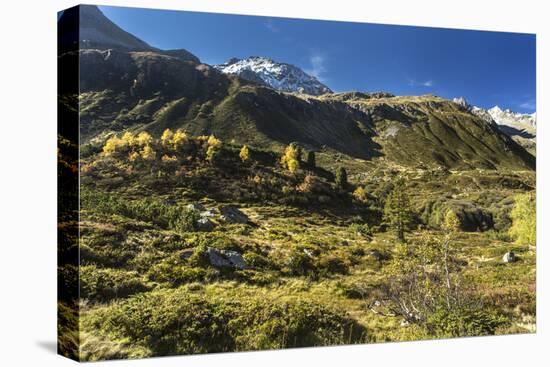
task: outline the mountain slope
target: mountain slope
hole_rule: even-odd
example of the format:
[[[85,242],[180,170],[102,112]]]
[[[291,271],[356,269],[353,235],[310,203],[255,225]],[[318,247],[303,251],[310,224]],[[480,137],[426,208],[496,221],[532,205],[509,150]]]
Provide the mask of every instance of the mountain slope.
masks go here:
[[[166,128],[175,129],[181,128],[194,135],[214,134],[224,141],[236,144],[248,144],[267,149],[281,151],[289,142],[298,141],[308,149],[326,153],[336,160],[346,154],[349,158],[390,161],[400,165],[419,167],[423,166],[462,169],[482,168],[499,169],[535,169],[535,158],[496,127],[460,105],[434,96],[408,97],[397,97],[387,93],[328,93],[317,96],[304,93],[286,93],[231,73],[225,73],[183,53],[153,49],[129,50],[123,47],[105,49],[87,48],[77,52],[61,53],[59,60],[61,68],[78,60],[80,67],[80,128],[82,144],[99,147],[110,134],[131,130],[135,131],[146,130],[159,137]],[[311,79],[289,78],[296,71],[287,64],[277,64],[285,66],[278,70],[286,76],[280,79],[281,85],[295,85]],[[71,12],[65,12],[60,19],[60,25],[69,24]],[[89,22],[90,26],[103,27],[104,21]],[[102,18],[102,14],[92,8],[91,16]],[[265,65],[266,58],[256,58],[257,62]],[[89,34],[101,34],[100,29]],[[91,9],[84,7],[83,13]]]
[[[451,168],[493,168],[534,169],[534,157],[495,127],[450,101],[433,96],[413,97],[396,97],[386,93],[372,94],[352,93],[328,94],[321,96],[282,93],[233,76],[224,74],[207,65],[184,61],[168,55],[152,52],[127,52],[112,50],[82,50],[80,54],[81,74],[81,129],[83,142],[100,139],[110,132],[145,129],[158,136],[167,128],[182,128],[193,134],[214,134],[225,141],[279,150],[292,141],[298,141],[310,149],[343,153],[355,158],[372,159],[379,157],[404,165],[444,166]]]
[[[309,75],[299,68],[289,64],[276,62],[270,58],[253,56],[245,59],[238,59],[234,58],[223,64],[213,66],[217,69],[226,74],[232,74],[253,82],[267,86],[280,91],[302,93],[312,95],[320,95],[333,92],[329,88],[313,76]]]
[[[355,156],[366,158],[377,154],[377,149],[370,136],[370,132],[363,132],[356,122],[364,117],[362,113],[341,102],[307,101],[288,94],[282,94],[273,90],[230,75],[222,74],[208,65],[185,62],[171,56],[150,52],[124,52],[113,50],[82,50],[80,54],[81,76],[81,131],[84,142],[99,138],[107,133],[127,129],[146,129],[158,136],[167,128],[176,129],[181,127],[194,134],[214,134],[226,140],[280,149],[284,145],[296,140],[320,150],[323,146]]]
[[[137,37],[125,31],[118,26],[106,17],[96,5],[79,5],[64,11],[58,20],[58,26],[60,38],[60,51],[73,49],[75,47],[71,43],[78,39],[79,49],[91,49],[106,50],[113,49],[123,51],[132,51],[155,52],[177,57],[186,61],[200,62],[198,58],[186,50],[182,49],[172,50],[161,50],[151,46]],[[78,31],[77,35],[73,34]]]
[[[486,121],[497,126],[503,132],[511,137],[533,154],[535,154],[536,148],[536,112],[532,114],[523,114],[514,112],[509,109],[502,110],[499,106],[495,106],[487,110],[479,107],[470,105],[463,97],[453,99],[454,102],[467,110],[482,118]]]
[[[131,34],[123,30],[103,15],[103,14],[96,6],[90,5],[80,5],[80,42],[81,48],[96,48],[100,49],[117,48],[138,51],[150,51],[155,49],[150,45]]]
[[[439,164],[446,167],[463,168],[473,167],[482,168],[492,168],[534,167],[534,160],[532,156],[497,128],[472,113],[466,112],[450,101],[436,96],[428,95],[424,96],[404,96],[372,98],[347,102],[365,113],[369,118],[369,122],[377,133],[376,142],[383,146],[383,152],[386,157],[397,162],[426,165]]]

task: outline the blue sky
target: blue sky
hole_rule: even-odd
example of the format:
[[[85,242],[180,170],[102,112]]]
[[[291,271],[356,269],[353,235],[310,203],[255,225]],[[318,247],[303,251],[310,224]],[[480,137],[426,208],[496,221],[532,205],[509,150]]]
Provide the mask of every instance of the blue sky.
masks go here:
[[[519,112],[530,113],[536,111],[536,44],[535,35],[499,32],[470,31],[420,27],[245,16],[100,6],[105,15],[121,27],[152,45],[162,49],[184,48],[196,55],[205,63],[212,64],[222,63],[232,57],[265,56],[295,65],[314,75],[335,91],[387,91],[400,95],[434,94],[447,98],[463,96],[471,103],[486,108],[496,105]]]

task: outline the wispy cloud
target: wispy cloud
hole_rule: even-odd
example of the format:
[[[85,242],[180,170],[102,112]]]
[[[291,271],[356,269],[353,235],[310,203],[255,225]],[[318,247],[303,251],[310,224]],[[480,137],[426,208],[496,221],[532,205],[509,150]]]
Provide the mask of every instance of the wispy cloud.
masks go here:
[[[311,75],[317,78],[318,80],[323,81],[323,76],[327,71],[327,69],[325,65],[326,59],[324,56],[318,53],[316,53],[311,55],[309,60],[311,65],[310,68],[306,69],[306,72]]]
[[[536,101],[533,99],[529,99],[531,100],[523,101],[525,102],[519,104],[520,107],[525,109],[534,110],[536,109]]]
[[[276,26],[271,18],[269,18],[264,22],[264,26],[269,30],[274,33],[278,33],[280,31],[279,27]]]
[[[408,82],[408,85],[412,87],[413,86],[419,86],[428,87],[432,87],[434,84],[433,80],[418,81],[414,79],[410,78],[407,78]]]

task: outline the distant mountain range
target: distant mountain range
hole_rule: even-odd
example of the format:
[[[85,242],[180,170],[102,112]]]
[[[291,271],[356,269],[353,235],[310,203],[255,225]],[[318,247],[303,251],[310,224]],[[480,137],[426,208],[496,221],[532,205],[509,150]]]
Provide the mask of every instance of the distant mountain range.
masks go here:
[[[59,60],[61,68],[66,63],[74,64],[76,57],[80,66],[80,131],[82,144],[102,144],[107,136],[125,131],[147,131],[158,137],[166,129],[183,129],[193,135],[213,134],[225,141],[279,151],[290,142],[298,142],[308,149],[327,153],[335,159],[342,154],[356,158],[372,160],[381,159],[401,166],[424,167],[444,167],[456,169],[535,169],[535,157],[504,132],[498,123],[487,123],[487,118],[466,105],[434,96],[396,96],[385,92],[374,93],[352,92],[335,93],[316,79],[294,66],[262,57],[235,59],[221,65],[212,66],[201,63],[199,58],[186,50],[162,50],[152,47],[121,29],[105,17],[97,7],[81,6],[65,11],[58,21],[60,33],[74,32],[74,20],[80,18],[81,34],[79,53],[60,51]]]
[[[231,74],[236,75],[242,78],[268,86],[274,89],[286,92],[294,92],[312,95],[320,95],[333,92],[327,86],[322,83],[315,77],[308,74],[296,66],[285,63],[278,62],[266,57],[253,56],[243,59],[234,58],[223,64],[213,66],[225,74]]]
[[[531,114],[525,114],[514,112],[509,109],[501,109],[498,105],[489,109],[485,109],[475,106],[469,104],[464,97],[453,98],[454,102],[469,111],[479,116],[488,122],[496,125],[503,132],[510,136],[532,153],[535,154],[536,148],[536,112]]]

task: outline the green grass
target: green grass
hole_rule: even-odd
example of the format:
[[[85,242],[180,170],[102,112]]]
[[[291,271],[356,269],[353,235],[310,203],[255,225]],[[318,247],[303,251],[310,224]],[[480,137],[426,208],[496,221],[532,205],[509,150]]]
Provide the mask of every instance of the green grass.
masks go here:
[[[131,167],[128,163],[92,155],[83,163],[90,166],[83,176],[81,227],[82,358],[86,360],[133,358],[162,355],[426,339],[455,335],[456,330],[469,335],[502,334],[534,331],[535,314],[535,251],[533,247],[510,242],[505,221],[511,209],[511,196],[534,187],[534,173],[509,171],[447,171],[374,164],[348,158],[338,161],[321,154],[318,158],[319,171],[311,172],[319,183],[314,191],[282,191],[282,186],[298,187],[307,172],[302,171],[295,175],[285,173],[268,152],[251,151],[255,164],[243,165],[238,159],[238,150],[228,146],[220,162],[214,166],[196,160],[183,162],[177,171],[165,171],[161,168]],[[391,179],[399,174],[406,178],[406,189],[416,213],[414,227],[406,236],[412,242],[421,235],[421,227],[435,237],[444,237],[436,213],[457,205],[498,218],[503,227],[460,232],[453,242],[468,291],[481,299],[490,314],[462,313],[434,315],[430,324],[401,326],[401,318],[372,313],[366,306],[382,297],[381,289],[391,277],[388,267],[396,247],[394,235],[380,221],[385,196],[392,188]],[[239,207],[250,219],[249,224],[229,224],[215,217],[213,232],[197,232],[192,224],[184,226],[173,225],[188,214],[186,204],[201,202],[213,211],[227,204]],[[349,163],[351,186],[363,185],[370,197],[363,203],[355,202],[349,193],[335,193],[331,176],[322,173],[332,170],[331,162]],[[244,270],[217,269],[203,255],[208,247],[241,253],[249,266]],[[502,255],[511,249],[518,255],[519,261],[508,264],[502,263]],[[319,195],[329,195],[329,204],[317,201]],[[292,194],[301,200],[288,200]],[[114,183],[113,177],[125,177]]]

